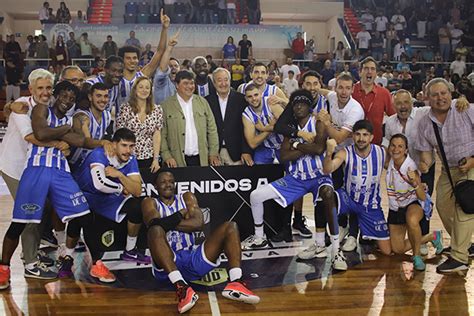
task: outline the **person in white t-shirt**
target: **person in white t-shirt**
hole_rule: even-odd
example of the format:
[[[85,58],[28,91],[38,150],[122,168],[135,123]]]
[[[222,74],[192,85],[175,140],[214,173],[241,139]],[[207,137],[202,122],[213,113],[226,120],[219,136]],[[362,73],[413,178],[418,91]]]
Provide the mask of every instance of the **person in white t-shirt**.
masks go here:
[[[365,26],[367,31],[372,31],[373,27],[374,20],[374,16],[371,14],[369,9],[367,8],[363,14],[361,16],[361,21]]]
[[[362,30],[357,33],[356,37],[358,45],[359,50],[361,54],[363,54],[368,51],[369,47],[370,39],[371,41],[371,36],[369,32],[367,32],[366,28],[363,24],[362,29]]]
[[[402,15],[400,9],[397,9],[396,14],[394,14],[391,18],[390,22],[393,24],[394,24],[394,28],[397,32],[399,37],[403,37],[402,36],[407,24],[406,21],[405,17]]]
[[[460,28],[459,30],[458,24],[454,24],[454,26],[452,30],[450,30],[451,45],[452,51],[456,51],[455,50],[460,41],[461,43],[461,38],[464,33]]]
[[[462,59],[462,57],[459,53],[456,57],[456,61],[455,59],[450,65],[450,74],[457,74],[461,77],[465,74],[467,69],[466,64]]]
[[[288,72],[288,78],[287,78],[283,80],[284,90],[286,94],[288,97],[295,91],[299,88],[298,82],[294,77],[295,74],[294,71],[290,70]]]
[[[380,32],[381,33],[385,34],[385,33],[387,29],[388,22],[389,22],[387,17],[382,14],[382,12],[378,12],[374,22],[375,22],[375,30]]]
[[[287,57],[286,62],[286,64],[281,66],[280,71],[281,71],[283,80],[287,78],[288,78],[288,73],[290,70],[294,72],[295,77],[298,78],[301,72],[298,66],[294,64],[293,65],[293,60],[291,57]]]

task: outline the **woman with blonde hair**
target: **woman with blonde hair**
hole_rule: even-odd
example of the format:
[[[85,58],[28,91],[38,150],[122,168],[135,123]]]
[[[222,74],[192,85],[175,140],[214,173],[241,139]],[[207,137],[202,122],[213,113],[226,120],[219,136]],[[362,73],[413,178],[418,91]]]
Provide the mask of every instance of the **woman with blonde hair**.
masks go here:
[[[135,155],[138,161],[139,169],[144,183],[154,183],[157,171],[160,169],[159,158],[160,160],[161,133],[161,129],[163,125],[163,112],[160,105],[156,105],[153,101],[152,86],[151,80],[144,76],[136,79],[131,91],[129,101],[121,106],[116,128],[127,128],[134,132],[136,137]]]

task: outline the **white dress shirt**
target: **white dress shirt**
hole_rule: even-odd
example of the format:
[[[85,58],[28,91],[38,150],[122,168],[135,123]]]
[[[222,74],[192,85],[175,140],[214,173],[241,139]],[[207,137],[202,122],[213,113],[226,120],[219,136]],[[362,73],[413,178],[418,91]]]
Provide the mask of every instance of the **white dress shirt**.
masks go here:
[[[0,145],[0,170],[7,175],[12,178],[19,180],[26,165],[28,142],[23,138],[32,133],[31,121],[30,117],[32,109],[36,104],[32,97],[22,97],[16,100],[18,102],[24,102],[29,104],[29,110],[27,114],[17,114],[13,112],[10,115],[7,129],[2,142]]]
[[[193,97],[192,97],[187,101],[181,98],[179,94],[177,94],[177,98],[183,111],[185,118],[185,145],[184,154],[187,156],[194,156],[199,154],[199,150],[197,132],[194,119],[193,111],[193,107],[192,103]]]

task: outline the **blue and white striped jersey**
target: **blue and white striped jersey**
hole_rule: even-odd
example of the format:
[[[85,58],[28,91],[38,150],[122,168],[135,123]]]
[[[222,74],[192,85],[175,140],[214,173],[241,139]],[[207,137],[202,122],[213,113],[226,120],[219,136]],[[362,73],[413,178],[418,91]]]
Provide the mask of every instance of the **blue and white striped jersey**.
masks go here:
[[[69,165],[65,157],[62,152],[58,149],[53,147],[46,147],[35,145],[30,142],[28,146],[27,161],[27,167],[39,167],[37,166],[55,168],[70,172]],[[54,108],[48,107],[48,113],[47,122],[48,126],[53,128],[58,127],[65,125],[72,125],[71,119],[66,116],[60,119],[56,117],[52,109]]]
[[[131,90],[136,79],[145,75],[140,71],[138,71],[131,80],[129,80],[124,77],[121,80],[119,86],[119,90],[118,105],[119,109],[123,104],[128,102],[129,98],[130,98]]]
[[[109,101],[106,110],[111,111],[114,107],[116,111],[116,116],[117,116],[119,112],[119,108],[120,104],[118,103],[119,93],[119,85],[116,85],[109,89]],[[95,78],[93,78],[86,80],[86,83],[92,85],[99,82],[104,84],[104,77],[102,76],[98,76]]]
[[[100,124],[96,119],[92,112],[89,110],[77,110],[74,115],[81,113],[87,115],[90,121],[89,127],[89,131],[92,139],[101,140],[106,133],[106,130],[109,125],[111,121],[111,113],[107,110],[103,110]],[[71,151],[69,161],[73,167],[80,165],[87,155],[93,150],[90,149],[73,147]]]
[[[262,100],[272,95],[275,95],[277,90],[277,87],[274,85],[266,84],[265,87],[264,91],[262,94]],[[241,86],[241,90],[240,88],[239,92],[245,95],[245,90],[248,85],[252,83],[252,81],[249,82],[242,85]]]
[[[344,171],[344,188],[352,199],[356,202],[370,208],[381,208],[381,203],[380,182],[385,160],[385,150],[380,146],[371,144],[371,150],[369,155],[365,158],[360,157],[356,152],[354,145],[343,148],[346,152],[346,163]]]
[[[274,117],[267,102],[268,98],[262,98],[262,109],[260,114],[255,112],[252,106],[248,105],[241,115],[255,125],[260,120],[264,126],[267,126]],[[284,137],[280,134],[272,133],[266,138],[260,146],[262,145],[268,148],[275,149],[279,149]],[[256,130],[257,135],[262,132]]]
[[[323,175],[322,170],[323,166],[324,154],[318,155],[311,155],[307,154],[302,156],[296,160],[288,162],[287,171],[294,177],[301,180],[306,180],[315,178]],[[316,119],[312,114],[303,129],[299,125],[298,128],[299,130],[308,132],[312,133],[316,133]],[[302,138],[297,138],[298,141],[302,143],[308,143]]]
[[[323,109],[327,110],[327,100],[323,95],[319,95],[318,99],[316,101],[315,99],[314,108],[314,113],[318,113]]]
[[[181,250],[192,249],[195,243],[194,239],[194,235],[191,233],[187,233],[174,230],[166,232],[166,237],[169,244],[172,250],[176,252]],[[182,209],[186,208],[186,205],[184,201],[183,194],[175,195],[173,204],[169,206],[164,203],[158,199],[155,198],[156,205],[161,218],[169,216],[177,212]]]

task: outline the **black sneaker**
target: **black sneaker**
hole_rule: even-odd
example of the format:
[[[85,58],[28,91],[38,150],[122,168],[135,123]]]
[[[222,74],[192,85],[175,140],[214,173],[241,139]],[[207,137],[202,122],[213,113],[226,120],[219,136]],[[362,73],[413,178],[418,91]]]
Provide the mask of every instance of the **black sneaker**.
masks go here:
[[[48,247],[58,248],[58,242],[56,238],[51,230],[44,232],[41,238],[41,245]]]
[[[468,254],[470,258],[473,258],[474,256],[474,244],[471,244],[470,248],[468,250]]]
[[[456,260],[451,257],[449,257],[449,258],[437,267],[436,271],[439,273],[448,273],[460,271],[464,271],[469,269],[469,267],[465,264]]]
[[[38,257],[39,261],[45,265],[45,266],[50,267],[54,266],[56,262],[55,261],[55,260],[50,258],[44,251],[40,250],[38,252]]]
[[[304,238],[310,238],[312,237],[312,233],[309,229],[306,224],[306,217],[302,216],[303,217],[299,220],[298,220],[295,218],[293,218],[293,223],[292,227],[293,231],[293,234],[297,234]]]
[[[281,242],[285,241],[286,242],[290,242],[293,240],[291,230],[289,227],[285,227],[287,228],[284,228],[277,234],[270,238],[271,241],[274,242]]]
[[[450,246],[445,248],[444,248],[442,252],[443,254],[450,255],[451,251],[451,247]]]
[[[57,277],[57,273],[53,271],[51,271],[48,267],[44,265],[45,264],[40,262],[36,264],[34,268],[30,269],[29,269],[25,267],[24,274],[25,278],[46,279],[56,279]]]

